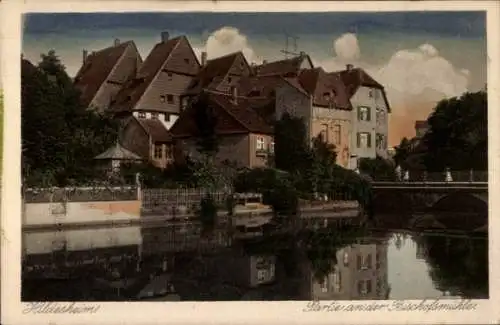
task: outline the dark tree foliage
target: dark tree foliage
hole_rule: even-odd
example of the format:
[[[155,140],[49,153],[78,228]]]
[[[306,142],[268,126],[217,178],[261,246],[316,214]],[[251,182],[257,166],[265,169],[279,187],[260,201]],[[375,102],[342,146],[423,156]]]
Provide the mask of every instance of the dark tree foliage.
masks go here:
[[[193,176],[191,170],[193,163],[188,158],[183,161],[169,166],[165,169],[161,169],[150,163],[143,163],[139,164],[135,163],[122,164],[120,171],[121,177],[125,184],[133,184],[135,181],[137,173],[140,175],[141,184],[145,187],[150,188],[168,188],[193,187],[196,185],[196,181]]]
[[[488,286],[488,243],[487,239],[454,238],[443,236],[426,236],[418,239],[423,242],[428,251],[426,258],[427,263],[430,267],[430,275],[438,289],[442,291],[448,291],[453,295],[471,299],[484,299],[489,297]]]
[[[275,153],[274,157],[274,161],[276,168],[289,172],[295,172],[303,170],[310,164],[311,154],[308,142],[308,137],[304,122],[301,118],[291,116],[287,113],[285,113],[280,120],[276,121],[274,129],[275,133],[274,138],[275,145],[274,149]]]
[[[448,167],[453,170],[487,170],[488,166],[487,161],[488,146],[487,113],[487,93],[483,91],[472,93],[466,93],[460,97],[443,100],[437,105],[428,120],[429,130],[423,138],[423,142],[427,149],[424,159],[425,165],[429,171],[441,171]]]
[[[382,181],[395,181],[396,179],[395,167],[392,162],[381,157],[378,156],[374,159],[368,158],[364,158],[360,159],[359,166],[360,171],[364,174],[369,175],[373,180]]]
[[[96,175],[100,175],[100,171],[94,167],[93,158],[107,149],[117,140],[118,124],[112,120],[89,111],[81,105],[79,92],[73,85],[63,66],[54,51],[50,51],[47,55],[41,55],[42,59],[37,68],[23,60],[21,73],[22,123],[22,150],[23,176],[27,185],[42,186],[61,186],[75,184],[91,183]]]
[[[411,144],[410,140],[405,137],[401,140],[401,141],[399,145],[395,147],[395,151],[394,160],[396,165],[406,169],[408,168],[406,161],[410,154],[411,150]]]
[[[201,94],[193,104],[194,114],[194,121],[196,126],[197,132],[196,136],[197,140],[197,147],[199,152],[211,156],[215,155],[218,151],[218,138],[216,134],[217,118],[214,108],[210,103],[208,94]]]

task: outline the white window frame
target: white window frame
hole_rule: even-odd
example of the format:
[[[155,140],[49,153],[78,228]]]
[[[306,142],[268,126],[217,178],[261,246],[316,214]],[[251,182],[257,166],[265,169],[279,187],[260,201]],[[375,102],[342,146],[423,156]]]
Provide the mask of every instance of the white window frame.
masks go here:
[[[146,112],[139,112],[138,114],[138,118],[143,119],[145,119],[147,117]]]
[[[158,145],[159,144],[154,144],[153,147],[153,157],[156,159],[162,159],[164,155],[163,145],[162,144]],[[157,149],[161,149],[159,150],[160,154],[158,156],[157,152],[158,153]]]
[[[328,276],[325,276],[321,282],[320,284],[321,290],[323,293],[327,293],[328,291]]]
[[[264,137],[260,136],[258,136],[256,140],[256,150],[258,151],[265,150],[265,141]]]

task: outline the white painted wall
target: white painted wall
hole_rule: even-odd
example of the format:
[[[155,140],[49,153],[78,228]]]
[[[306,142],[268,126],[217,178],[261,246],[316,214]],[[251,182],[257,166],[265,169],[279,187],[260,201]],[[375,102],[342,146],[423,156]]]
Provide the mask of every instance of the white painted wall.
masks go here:
[[[131,201],[113,201],[91,202],[45,203],[26,203],[24,206],[23,225],[41,225],[77,223],[99,221],[103,221],[139,219],[140,217],[141,201],[137,200]]]
[[[128,227],[124,227],[89,229],[57,231],[49,231],[29,232],[23,233],[23,250],[26,255],[43,254],[47,254],[62,248],[65,243],[68,251],[79,251],[98,248],[118,247],[123,246],[142,245],[142,240],[141,231],[139,226],[132,226]]]
[[[158,113],[158,118],[162,123],[168,131],[172,127],[179,117],[179,115],[170,113],[168,115],[168,119],[165,119],[165,113]],[[145,113],[145,119],[152,119],[152,112],[142,112]],[[140,112],[134,110],[133,115],[134,117],[139,118]]]

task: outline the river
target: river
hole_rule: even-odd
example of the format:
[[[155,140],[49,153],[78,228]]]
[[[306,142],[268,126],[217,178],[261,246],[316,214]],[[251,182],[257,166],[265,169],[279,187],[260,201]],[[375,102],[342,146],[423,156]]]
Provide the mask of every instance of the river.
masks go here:
[[[488,244],[487,233],[447,229],[391,229],[379,223],[375,226],[369,224],[362,226],[327,226],[291,234],[268,235],[244,240],[236,238],[224,229],[204,233],[197,225],[131,226],[53,231],[24,231],[23,236],[23,266],[22,301],[61,301],[68,300],[83,301],[164,300],[201,301],[234,300],[333,300],[455,298],[488,298]]]

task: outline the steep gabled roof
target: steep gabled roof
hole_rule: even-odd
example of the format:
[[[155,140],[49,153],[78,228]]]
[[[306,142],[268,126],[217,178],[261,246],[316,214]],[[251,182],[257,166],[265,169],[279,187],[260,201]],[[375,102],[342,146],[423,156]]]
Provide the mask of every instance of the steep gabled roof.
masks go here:
[[[310,65],[313,66],[312,62],[309,56],[305,54],[304,54],[291,58],[262,64],[254,68],[255,73],[260,76],[273,75],[287,76],[298,75],[301,68],[302,64],[305,60],[308,60]]]
[[[132,110],[144,94],[150,85],[156,78],[158,74],[165,65],[176,47],[185,36],[181,36],[156,44],[141,66],[135,78],[126,83],[117,95],[115,101],[112,106],[112,111],[128,111]]]
[[[237,103],[233,102],[230,96],[226,94],[209,92],[203,92],[181,115],[174,125],[171,130],[172,134],[176,137],[182,138],[187,137],[195,137],[198,133],[198,129],[196,123],[196,109],[202,108],[211,110],[216,118],[215,132],[220,135],[228,134],[251,133],[272,134],[272,127],[254,110],[249,106],[251,102],[238,99]],[[197,101],[203,101],[201,106]]]
[[[328,74],[321,68],[316,68],[312,69],[301,70],[298,80],[301,85],[313,98],[314,105],[326,107],[330,106],[331,101],[328,96],[333,95],[333,103],[336,109],[353,109],[349,100],[346,94],[346,90],[342,82],[338,76]]]
[[[224,56],[213,59],[207,61],[189,87],[186,93],[197,93],[207,88],[210,89],[215,90],[218,86],[224,79],[236,61],[241,56],[248,67],[248,63],[240,50],[239,52],[232,53]]]
[[[129,46],[135,46],[134,41],[127,41],[118,45],[109,47],[93,53],[89,55],[77,74],[74,80],[74,84],[81,92],[82,105],[89,106],[91,102],[102,85],[106,80],[114,68]]]
[[[140,119],[136,119],[150,137],[153,142],[169,142],[172,140],[172,136],[170,132],[166,128],[160,120],[156,119]]]
[[[118,143],[116,143],[116,144],[104,152],[95,157],[94,159],[99,160],[105,160],[109,159],[116,160],[141,160],[142,158],[136,154],[129,150],[123,147]]]
[[[349,97],[349,99],[352,98],[359,88],[360,87],[365,87],[376,88],[382,90],[383,98],[386,104],[389,113],[391,110],[385,91],[384,87],[368,74],[367,72],[360,68],[351,68],[351,69],[335,72],[331,74],[337,75],[342,81],[346,88],[346,92]]]

